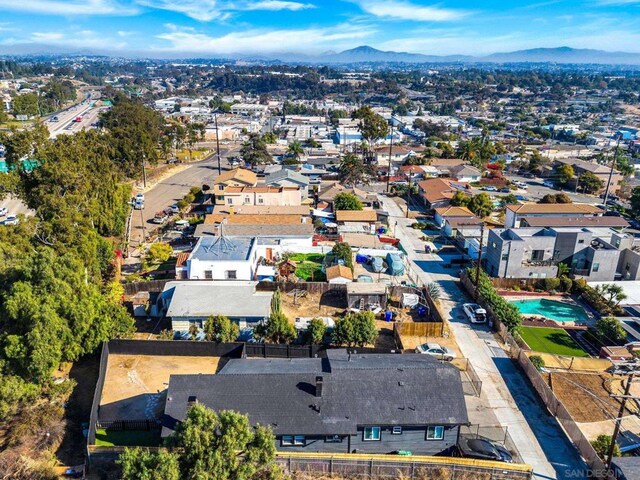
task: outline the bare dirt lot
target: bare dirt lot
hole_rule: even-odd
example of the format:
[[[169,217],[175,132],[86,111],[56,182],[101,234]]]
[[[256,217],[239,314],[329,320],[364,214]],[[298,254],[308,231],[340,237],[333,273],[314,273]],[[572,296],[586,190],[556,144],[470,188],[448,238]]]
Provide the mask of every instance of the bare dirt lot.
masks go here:
[[[156,419],[162,414],[170,375],[175,374],[214,374],[222,365],[219,357],[128,355],[110,355],[109,357],[99,413],[99,418],[103,421]]]
[[[556,372],[542,375],[565,406],[576,422],[597,422],[607,420],[616,417],[620,406],[619,401],[609,396],[611,392],[621,393],[620,382],[622,378],[604,374],[592,374],[565,372]],[[633,412],[625,412],[629,414]]]

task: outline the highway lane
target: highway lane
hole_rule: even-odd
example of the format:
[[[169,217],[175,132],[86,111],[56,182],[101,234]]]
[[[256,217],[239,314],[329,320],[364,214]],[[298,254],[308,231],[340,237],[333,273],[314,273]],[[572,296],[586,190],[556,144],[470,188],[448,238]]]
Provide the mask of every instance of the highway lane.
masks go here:
[[[162,180],[145,192],[145,208],[141,210],[133,210],[131,221],[130,247],[135,248],[143,242],[143,225],[144,227],[144,234],[148,237],[152,231],[159,226],[150,222],[156,212],[161,211],[180,200],[188,193],[191,187],[205,184],[212,185],[218,173],[217,168],[217,158],[215,153],[204,160],[190,165],[184,169]],[[221,145],[221,165],[223,170],[230,168],[227,159],[239,153],[240,145]]]

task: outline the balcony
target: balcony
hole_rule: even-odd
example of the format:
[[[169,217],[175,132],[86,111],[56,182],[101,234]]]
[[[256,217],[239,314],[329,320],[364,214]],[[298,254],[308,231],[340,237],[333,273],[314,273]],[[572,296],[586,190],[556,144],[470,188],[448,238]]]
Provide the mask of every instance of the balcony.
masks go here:
[[[573,269],[571,273],[575,276],[589,276],[591,272],[590,269]]]
[[[539,261],[529,260],[525,260],[523,261],[522,262],[522,266],[525,267],[544,267],[557,266],[559,262],[554,260],[543,260]]]

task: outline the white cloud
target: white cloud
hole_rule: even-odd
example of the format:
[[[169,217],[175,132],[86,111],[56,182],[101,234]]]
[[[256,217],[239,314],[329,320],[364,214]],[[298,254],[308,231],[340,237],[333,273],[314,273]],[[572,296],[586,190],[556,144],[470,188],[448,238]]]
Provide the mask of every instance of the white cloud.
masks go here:
[[[169,31],[156,37],[170,43],[169,47],[156,47],[157,50],[197,53],[221,54],[282,52],[288,49],[299,52],[304,50],[308,53],[321,51],[329,47],[350,47],[352,41],[368,37],[377,32],[365,26],[341,25],[329,28],[262,30],[235,31],[224,35],[215,37],[186,28],[179,28],[174,25],[167,25]]]
[[[23,0],[19,1],[13,0],[0,0],[0,9],[15,11],[29,12],[38,14],[72,16],[81,15],[102,15],[123,16],[132,15],[137,13],[137,9],[130,7],[126,7],[113,0]]]
[[[118,41],[108,38],[103,35],[91,30],[72,30],[63,32],[58,31],[40,32],[32,32],[28,38],[24,39],[11,39],[10,43],[23,43],[28,42],[51,45],[71,47],[77,49],[87,49],[85,48],[107,50],[105,49],[121,50],[127,47],[127,43],[123,41]]]
[[[45,42],[47,43],[52,42],[56,42],[61,40],[65,37],[62,33],[58,32],[33,32],[31,36],[31,40],[35,42],[41,42],[39,43]]]
[[[241,7],[241,10],[268,10],[275,11],[286,10],[297,11],[316,7],[315,5],[308,3],[301,3],[292,1],[270,0],[262,0],[264,1],[249,2],[243,7]]]
[[[422,6],[403,1],[389,0],[361,0],[356,3],[366,12],[377,17],[414,21],[437,22],[457,20],[470,14],[470,12],[463,10],[444,8],[433,6]]]
[[[275,0],[262,0],[258,1],[244,0],[239,2],[235,1],[199,0],[137,0],[139,4],[152,8],[178,12],[200,21],[207,22],[214,20],[222,21],[228,19],[233,13],[241,11],[257,11],[261,10],[274,11],[288,10],[293,11],[297,11],[316,7],[312,4],[293,1]]]

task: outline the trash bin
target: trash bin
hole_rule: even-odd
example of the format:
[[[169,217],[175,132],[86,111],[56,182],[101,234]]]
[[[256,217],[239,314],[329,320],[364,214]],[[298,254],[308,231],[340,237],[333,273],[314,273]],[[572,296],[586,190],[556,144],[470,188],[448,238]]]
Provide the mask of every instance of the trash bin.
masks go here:
[[[391,311],[385,311],[384,316],[384,318],[386,322],[390,322],[393,321],[393,312]]]

